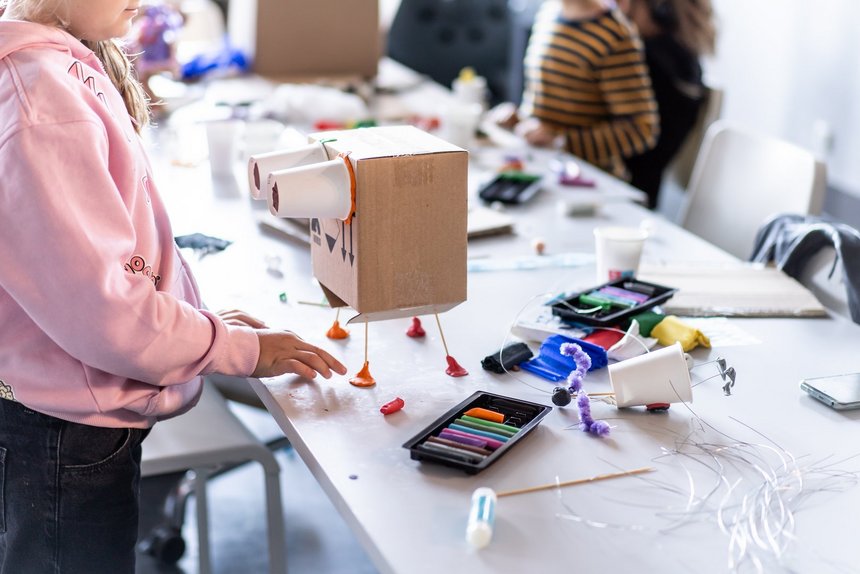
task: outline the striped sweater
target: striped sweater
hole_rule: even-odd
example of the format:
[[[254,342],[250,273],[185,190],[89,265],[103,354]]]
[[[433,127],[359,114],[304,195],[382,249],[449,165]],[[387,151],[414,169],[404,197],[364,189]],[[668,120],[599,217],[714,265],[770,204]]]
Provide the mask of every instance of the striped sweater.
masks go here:
[[[628,179],[623,158],[641,154],[655,145],[659,129],[659,117],[640,40],[623,16],[615,10],[609,10],[595,18],[576,21],[562,20],[559,2],[548,1],[537,15],[525,58],[525,87],[521,109],[523,115],[537,118],[565,135],[568,151],[619,177]]]

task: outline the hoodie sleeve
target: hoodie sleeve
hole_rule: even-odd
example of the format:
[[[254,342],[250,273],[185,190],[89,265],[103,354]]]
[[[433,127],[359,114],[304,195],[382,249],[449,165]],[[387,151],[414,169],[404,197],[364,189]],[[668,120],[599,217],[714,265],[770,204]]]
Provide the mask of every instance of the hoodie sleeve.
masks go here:
[[[252,329],[226,325],[216,316],[180,300],[168,292],[159,291],[147,276],[127,272],[123,267],[138,246],[131,214],[108,168],[111,154],[104,126],[93,120],[26,126],[0,144],[0,284],[26,313],[60,348],[83,363],[109,373],[157,385],[178,384],[210,372],[247,376],[254,370],[259,353],[259,343]],[[161,246],[167,257],[177,258],[172,244]]]

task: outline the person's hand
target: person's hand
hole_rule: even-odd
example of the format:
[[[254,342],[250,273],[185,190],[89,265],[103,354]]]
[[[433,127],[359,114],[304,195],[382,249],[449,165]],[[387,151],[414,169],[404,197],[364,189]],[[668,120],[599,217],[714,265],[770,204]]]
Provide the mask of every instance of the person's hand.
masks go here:
[[[215,314],[219,317],[227,324],[239,326],[247,326],[256,329],[262,329],[267,327],[266,323],[240,310],[233,309],[229,310],[220,310]]]
[[[517,124],[519,120],[518,113],[516,105],[510,102],[503,102],[490,109],[485,116],[493,123],[498,126],[511,131]]]
[[[516,128],[515,132],[526,140],[530,145],[538,147],[548,147],[553,146],[557,135],[555,131],[548,125],[539,121],[535,118],[530,118],[519,123]]]
[[[308,343],[292,332],[266,329],[256,330],[260,345],[260,353],[256,368],[252,375],[254,377],[272,377],[287,373],[293,373],[308,379],[315,379],[317,372],[327,379],[331,377],[333,371],[341,375],[346,374],[346,367],[324,350]]]

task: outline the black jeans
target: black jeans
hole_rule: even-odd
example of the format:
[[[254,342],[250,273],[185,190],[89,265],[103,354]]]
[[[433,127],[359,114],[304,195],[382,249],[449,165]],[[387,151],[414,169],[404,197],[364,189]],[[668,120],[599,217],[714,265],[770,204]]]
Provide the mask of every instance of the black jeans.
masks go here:
[[[16,402],[0,399],[0,574],[133,574],[135,567],[135,543],[137,538],[141,449],[140,445],[149,430],[100,428],[65,421],[33,411]]]

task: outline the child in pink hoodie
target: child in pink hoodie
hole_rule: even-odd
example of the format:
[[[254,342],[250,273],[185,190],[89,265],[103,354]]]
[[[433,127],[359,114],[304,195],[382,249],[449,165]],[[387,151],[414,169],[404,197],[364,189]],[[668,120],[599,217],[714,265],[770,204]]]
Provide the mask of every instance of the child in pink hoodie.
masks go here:
[[[0,381],[0,574],[48,572],[133,573],[137,523],[140,444],[154,422],[189,410],[200,396],[201,376],[210,373],[263,377],[291,372],[310,378],[346,372],[344,367],[328,353],[303,341],[293,333],[266,329],[261,323],[239,312],[224,318],[203,309],[195,282],[173,241],[173,234],[137,132],[148,122],[147,103],[125,56],[113,39],[127,34],[141,0],[0,0],[0,97]]]

